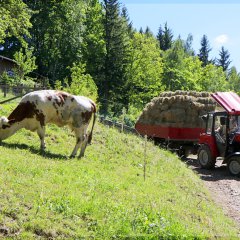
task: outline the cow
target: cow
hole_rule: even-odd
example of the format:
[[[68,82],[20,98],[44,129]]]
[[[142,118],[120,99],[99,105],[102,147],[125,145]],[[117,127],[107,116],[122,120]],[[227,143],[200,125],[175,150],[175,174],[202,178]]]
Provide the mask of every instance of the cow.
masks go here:
[[[44,139],[45,135],[45,128],[46,124],[51,123],[55,124],[60,127],[68,125],[75,134],[76,138],[76,144],[70,156],[74,158],[77,154],[79,148],[81,148],[79,158],[83,157],[87,143],[91,143],[93,130],[96,118],[96,105],[91,99],[81,96],[72,95],[66,92],[54,90],[41,90],[37,91],[34,91],[27,94],[23,97],[18,105],[8,117],[0,117],[0,141],[1,141],[13,135],[17,131],[22,128],[32,131],[36,131],[40,139],[40,149],[45,150],[45,143]],[[93,123],[89,135],[87,135],[87,129],[91,120],[93,115]]]

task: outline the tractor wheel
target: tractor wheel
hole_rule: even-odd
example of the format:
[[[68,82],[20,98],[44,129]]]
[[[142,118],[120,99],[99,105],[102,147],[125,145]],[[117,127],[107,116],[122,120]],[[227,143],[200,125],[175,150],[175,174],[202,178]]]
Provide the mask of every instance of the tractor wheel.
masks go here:
[[[201,167],[205,169],[211,169],[215,167],[216,159],[213,158],[210,150],[208,146],[204,145],[201,145],[198,151],[198,161]]]
[[[240,177],[240,158],[235,156],[233,158],[232,156],[229,160],[227,165],[229,173],[230,173],[230,175],[238,177]]]

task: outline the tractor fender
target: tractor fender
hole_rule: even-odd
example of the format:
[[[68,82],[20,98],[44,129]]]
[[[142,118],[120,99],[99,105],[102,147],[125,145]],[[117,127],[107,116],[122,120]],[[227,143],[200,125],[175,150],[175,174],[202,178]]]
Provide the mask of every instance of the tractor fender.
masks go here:
[[[235,152],[231,154],[224,158],[223,164],[228,162],[230,158],[234,157],[232,156],[240,157],[240,152]]]

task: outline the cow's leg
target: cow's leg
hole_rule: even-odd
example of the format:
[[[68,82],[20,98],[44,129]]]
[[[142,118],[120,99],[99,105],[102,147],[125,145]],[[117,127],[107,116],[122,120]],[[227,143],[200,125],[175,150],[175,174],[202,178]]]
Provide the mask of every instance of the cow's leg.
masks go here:
[[[78,152],[79,148],[81,148],[81,152],[80,153],[79,158],[84,156],[84,152],[87,144],[87,140],[86,127],[81,126],[83,127],[77,128],[74,129],[77,141],[76,140],[76,144],[70,157],[75,157],[77,154],[77,150]]]
[[[46,147],[44,137],[45,139],[45,126],[42,126],[38,128],[37,133],[39,137],[41,142],[40,147],[41,150],[44,150]]]
[[[81,138],[77,138],[76,144],[70,156],[70,158],[74,158],[76,156],[77,152],[81,145],[82,139]]]
[[[80,154],[79,154],[78,158],[80,158],[84,156],[85,151],[88,141],[87,142],[88,139],[87,134],[84,134],[84,136],[81,146]]]

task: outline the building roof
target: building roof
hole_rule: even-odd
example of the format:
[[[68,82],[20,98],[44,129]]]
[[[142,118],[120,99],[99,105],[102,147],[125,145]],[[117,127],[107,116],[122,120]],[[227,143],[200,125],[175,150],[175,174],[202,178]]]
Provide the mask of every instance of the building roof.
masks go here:
[[[218,105],[219,104],[230,114],[235,114],[240,115],[240,98],[236,93],[230,92],[217,92],[210,95],[217,101]]]
[[[17,62],[15,60],[5,57],[1,55],[0,56],[0,60],[4,60],[17,64]]]

